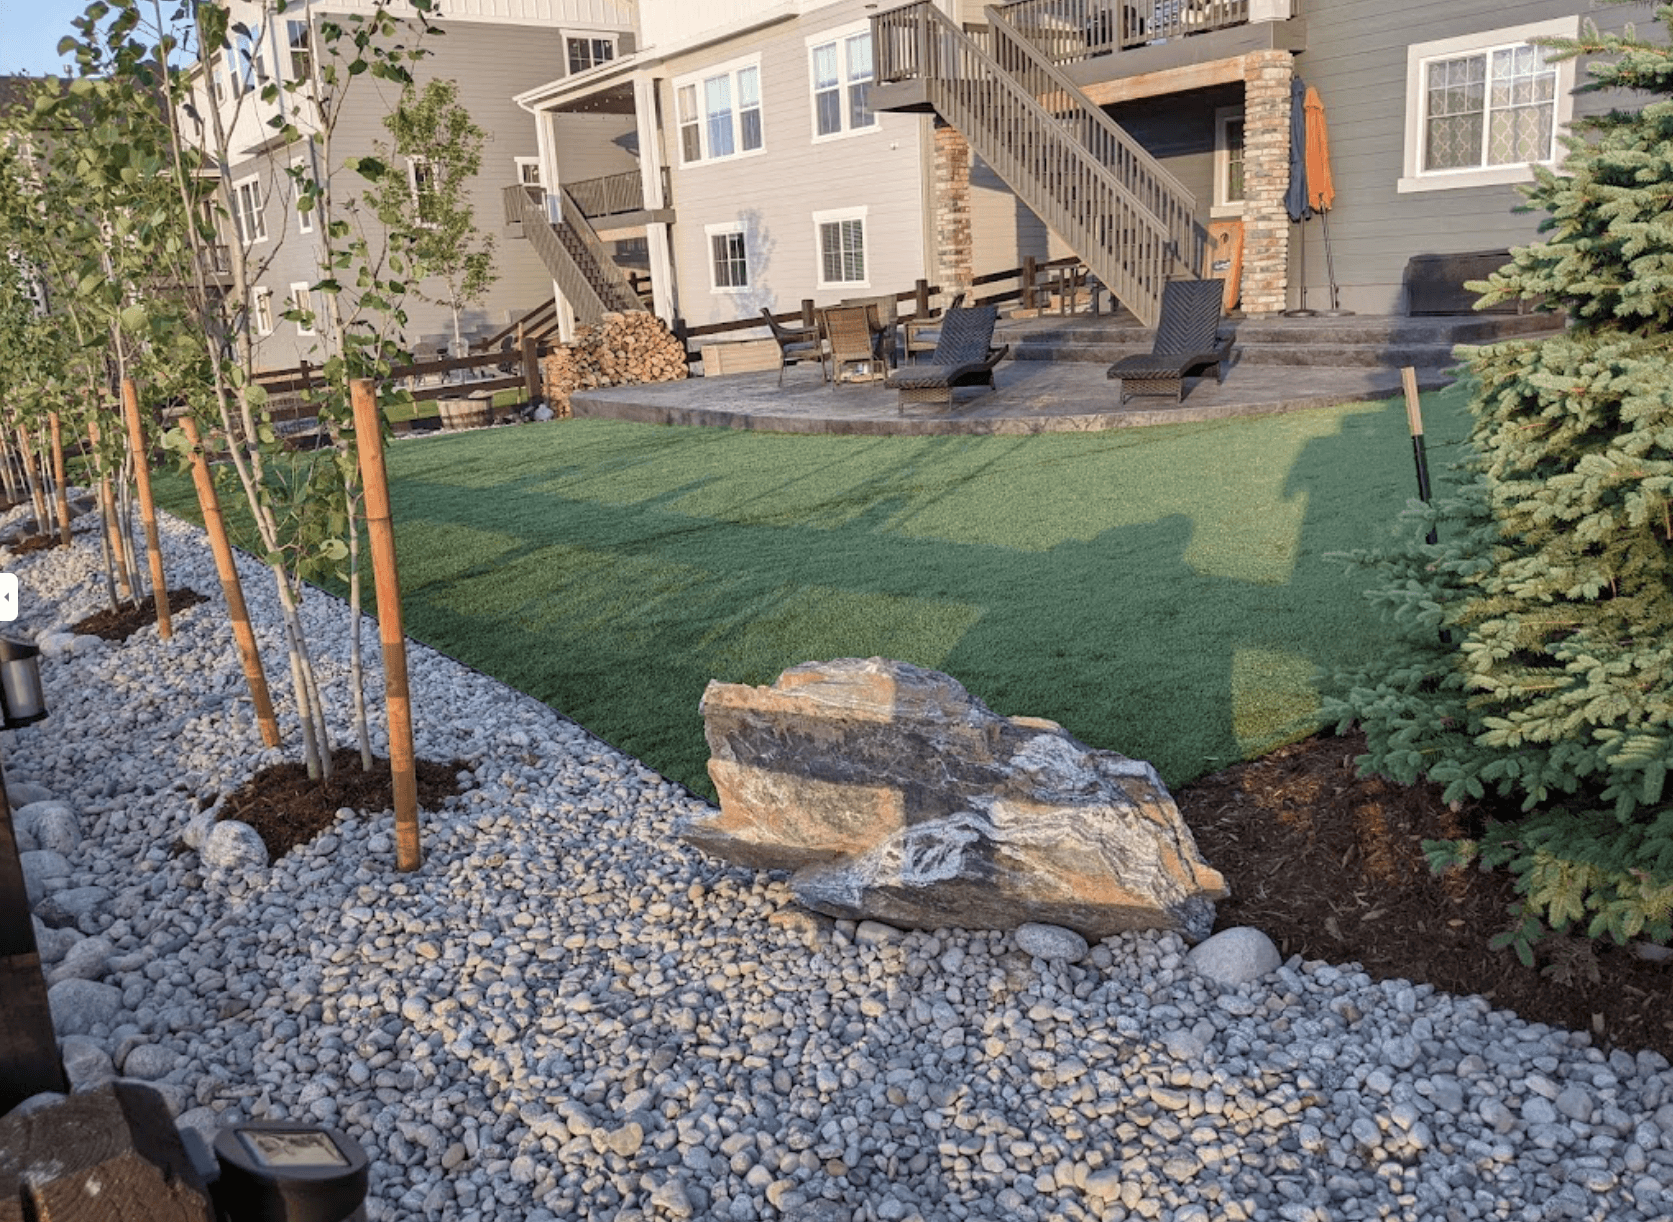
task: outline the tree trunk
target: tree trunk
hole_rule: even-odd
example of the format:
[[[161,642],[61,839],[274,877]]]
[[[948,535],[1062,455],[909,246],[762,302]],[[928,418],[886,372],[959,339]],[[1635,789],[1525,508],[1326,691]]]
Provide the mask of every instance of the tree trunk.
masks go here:
[[[154,502],[151,493],[149,473],[149,450],[141,419],[137,396],[137,389],[132,379],[124,378],[122,384],[122,394],[131,450],[135,460],[135,480],[146,538],[159,638],[165,641],[173,636],[166,579]]]
[[[57,496],[57,505],[62,543],[67,547],[72,541],[66,471],[60,419],[59,414],[55,411],[49,415],[54,474]]]
[[[352,479],[345,477],[345,490],[348,509],[349,586],[350,636],[350,679],[353,698],[353,713],[358,746],[361,754],[363,771],[370,772],[374,765],[374,758],[370,742],[366,708],[362,654],[361,586],[359,564],[358,520],[354,511],[355,499]]]
[[[18,432],[20,453],[22,454],[26,481],[35,512],[36,534],[45,534],[48,530],[45,499],[41,488],[36,478],[35,467],[30,458],[30,446],[27,430],[19,425]]]

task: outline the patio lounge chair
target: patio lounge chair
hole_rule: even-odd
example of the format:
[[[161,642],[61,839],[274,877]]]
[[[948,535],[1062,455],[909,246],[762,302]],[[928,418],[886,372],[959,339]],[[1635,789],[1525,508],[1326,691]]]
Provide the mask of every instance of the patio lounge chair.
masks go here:
[[[875,380],[885,368],[885,359],[877,341],[879,334],[873,327],[871,307],[863,305],[830,307],[823,312],[824,332],[829,348],[833,382],[842,385],[844,367],[862,367],[866,370],[864,377],[852,377],[848,380]]]
[[[778,383],[782,387],[783,372],[786,366],[812,360],[819,361],[823,381],[829,379],[825,369],[825,355],[824,344],[816,328],[787,327],[775,319],[770,309],[763,307],[761,312],[765,319],[779,348],[780,360]]]
[[[1107,378],[1121,381],[1120,402],[1124,404],[1132,397],[1172,395],[1176,403],[1184,398],[1183,380],[1213,367],[1218,381],[1222,382],[1235,337],[1219,335],[1218,329],[1222,316],[1223,282],[1217,278],[1192,281],[1170,281],[1164,286],[1160,320],[1151,354],[1129,356],[1108,367]]]
[[[903,325],[905,358],[910,362],[917,353],[933,352],[939,341],[943,314],[936,313],[925,317],[908,319]],[[947,308],[953,310],[962,307],[967,293],[961,292],[953,297]]]
[[[1009,345],[993,348],[992,339],[997,317],[997,307],[951,308],[943,317],[940,337],[930,363],[897,369],[888,378],[888,385],[899,390],[899,405],[902,411],[907,403],[951,404],[955,387],[984,385],[994,387],[994,367],[1008,354]]]

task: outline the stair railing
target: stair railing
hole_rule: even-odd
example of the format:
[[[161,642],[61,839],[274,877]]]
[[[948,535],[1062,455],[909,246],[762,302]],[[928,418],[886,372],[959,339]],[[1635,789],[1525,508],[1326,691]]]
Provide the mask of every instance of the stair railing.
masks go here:
[[[621,312],[629,312],[643,309],[643,303],[620,268],[616,264],[612,253],[607,250],[580,206],[568,190],[560,188],[563,223],[578,237],[595,264],[599,279],[595,287],[608,309]]]

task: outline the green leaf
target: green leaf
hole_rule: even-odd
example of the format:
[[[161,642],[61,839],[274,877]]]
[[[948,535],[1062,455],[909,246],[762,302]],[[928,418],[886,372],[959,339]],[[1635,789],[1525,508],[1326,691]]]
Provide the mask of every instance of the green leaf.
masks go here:
[[[136,331],[143,329],[148,321],[148,314],[147,307],[143,304],[135,304],[122,309],[119,316],[121,325],[125,330]]]

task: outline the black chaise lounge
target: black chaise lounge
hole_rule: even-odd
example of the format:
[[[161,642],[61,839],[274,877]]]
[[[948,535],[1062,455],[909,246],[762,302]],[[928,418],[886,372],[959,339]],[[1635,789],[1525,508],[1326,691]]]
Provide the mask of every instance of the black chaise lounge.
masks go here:
[[[1219,335],[1224,287],[1219,278],[1192,281],[1172,280],[1164,286],[1159,323],[1152,353],[1127,357],[1110,366],[1106,377],[1121,382],[1120,401],[1125,404],[1131,397],[1172,396],[1176,403],[1184,400],[1183,380],[1213,367],[1218,381],[1223,382],[1225,367],[1230,358],[1234,337]]]
[[[983,385],[994,387],[994,366],[1008,354],[1009,346],[992,347],[992,339],[997,317],[997,307],[950,308],[941,319],[941,334],[929,363],[895,369],[888,376],[886,384],[898,390],[901,410],[909,403],[951,404],[954,387]]]

